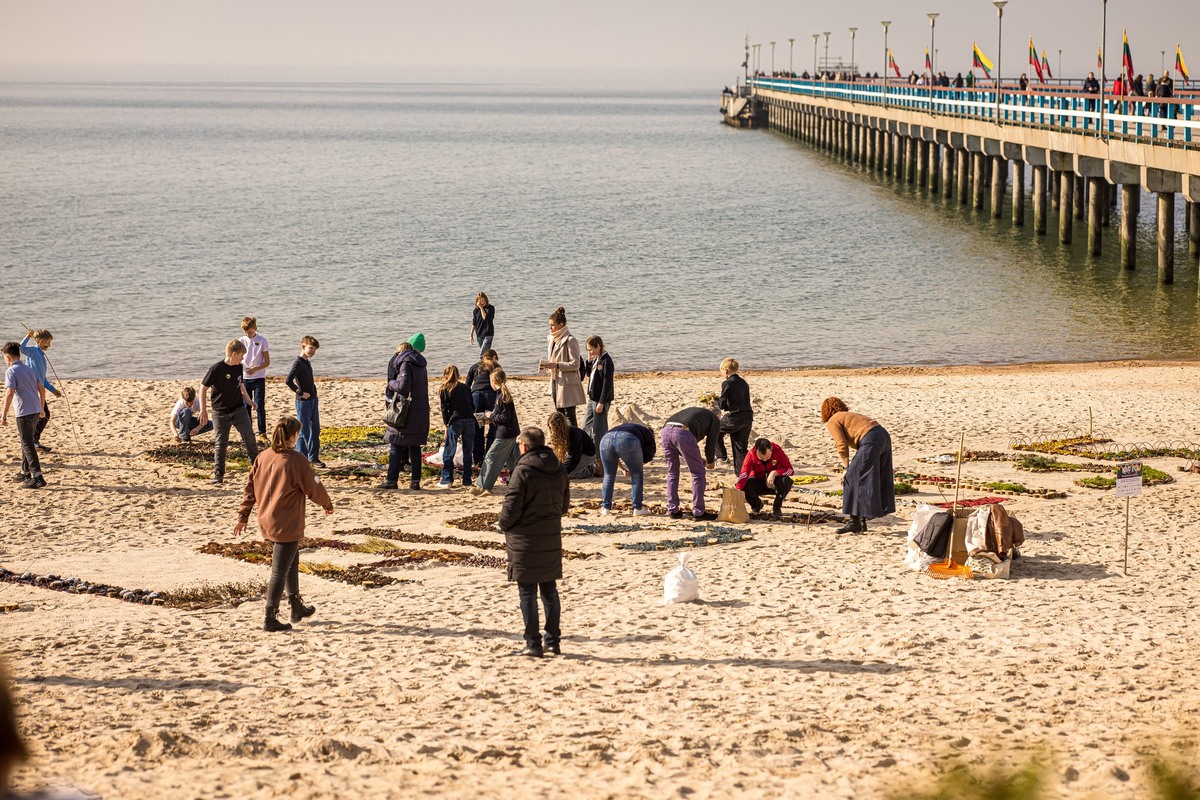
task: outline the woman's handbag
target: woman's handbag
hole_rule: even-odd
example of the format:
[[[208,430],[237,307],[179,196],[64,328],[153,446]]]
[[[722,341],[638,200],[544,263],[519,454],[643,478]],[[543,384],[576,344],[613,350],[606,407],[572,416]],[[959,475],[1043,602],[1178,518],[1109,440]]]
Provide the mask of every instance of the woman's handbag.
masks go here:
[[[397,429],[403,429],[407,423],[408,414],[412,401],[410,397],[394,395],[390,400],[386,401],[386,409],[383,418],[383,420],[387,426]]]

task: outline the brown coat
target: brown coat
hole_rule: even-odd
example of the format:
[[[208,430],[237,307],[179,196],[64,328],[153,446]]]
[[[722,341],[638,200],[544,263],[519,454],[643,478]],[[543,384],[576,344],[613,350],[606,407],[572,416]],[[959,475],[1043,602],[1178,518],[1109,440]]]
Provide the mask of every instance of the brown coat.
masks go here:
[[[848,411],[834,413],[826,423],[827,428],[834,440],[843,465],[849,465],[849,450],[852,446],[855,450],[864,436],[872,429],[878,426],[877,421],[863,415]]]
[[[248,522],[251,511],[257,501],[259,527],[264,538],[273,542],[294,542],[303,538],[305,525],[305,499],[308,498],[328,511],[332,509],[332,502],[324,487],[313,471],[306,457],[293,450],[278,452],[268,449],[260,452],[250,471],[239,512],[239,521]]]
[[[992,505],[987,525],[987,533],[986,537],[987,549],[1002,558],[1006,558],[1010,549],[1021,546],[1025,540],[1023,526],[1017,518],[1009,515],[1007,511],[1000,503]]]
[[[567,408],[585,404],[587,399],[581,377],[581,369],[582,361],[578,342],[567,328],[562,328],[561,335],[556,338],[552,335],[548,339],[547,360],[554,365],[552,372],[551,395],[556,408]]]

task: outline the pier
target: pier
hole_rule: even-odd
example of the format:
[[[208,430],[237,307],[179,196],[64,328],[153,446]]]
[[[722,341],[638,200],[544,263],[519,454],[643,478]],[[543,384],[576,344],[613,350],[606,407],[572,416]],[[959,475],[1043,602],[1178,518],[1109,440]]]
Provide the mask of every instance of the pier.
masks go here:
[[[1047,235],[1051,208],[1057,213],[1057,236],[1064,246],[1072,244],[1076,220],[1086,220],[1086,246],[1093,257],[1102,255],[1102,228],[1109,226],[1113,209],[1120,209],[1120,264],[1134,270],[1138,262],[1136,230],[1142,190],[1156,194],[1158,275],[1161,283],[1172,283],[1175,276],[1176,196],[1183,196],[1189,259],[1200,259],[1200,96],[1183,93],[1172,99],[1087,95],[1070,86],[1021,91],[1014,87],[962,89],[873,81],[840,82],[758,76],[747,81],[751,101],[763,109],[768,127],[806,142],[827,153],[861,164],[865,169],[911,183],[1002,219],[1007,202],[1013,226],[1026,225],[1026,167],[1032,170],[1031,190],[1032,222],[1036,234]]]

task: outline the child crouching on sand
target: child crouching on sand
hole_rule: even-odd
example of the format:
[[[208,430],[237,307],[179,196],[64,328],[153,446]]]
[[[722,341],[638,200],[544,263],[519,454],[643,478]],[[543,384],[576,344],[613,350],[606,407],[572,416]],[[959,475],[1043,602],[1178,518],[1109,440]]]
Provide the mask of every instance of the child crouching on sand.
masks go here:
[[[254,462],[245,488],[238,521],[233,530],[234,535],[240,535],[246,528],[251,510],[258,504],[258,522],[262,536],[273,544],[271,574],[267,594],[264,630],[270,632],[291,630],[291,625],[279,621],[277,615],[285,584],[293,623],[315,614],[315,607],[304,605],[299,593],[298,578],[299,544],[304,535],[306,498],[323,507],[327,515],[333,513],[333,503],[305,456],[294,449],[302,425],[295,417],[285,416],[276,425],[270,437],[270,449],[261,454]]]
[[[200,411],[200,403],[195,388],[190,386],[182,388],[180,397],[173,408],[170,416],[170,420],[174,434],[174,440],[178,442],[189,442],[193,436],[205,433],[213,429],[213,424],[210,420],[201,425],[199,421]]]

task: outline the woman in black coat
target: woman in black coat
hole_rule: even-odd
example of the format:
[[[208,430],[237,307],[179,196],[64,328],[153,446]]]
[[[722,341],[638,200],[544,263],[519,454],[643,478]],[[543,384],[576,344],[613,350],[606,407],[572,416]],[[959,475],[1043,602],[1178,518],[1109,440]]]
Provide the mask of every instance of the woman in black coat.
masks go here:
[[[410,467],[410,490],[419,490],[422,466],[421,447],[427,443],[430,424],[430,408],[428,390],[427,362],[422,353],[426,345],[423,334],[418,333],[400,346],[389,364],[386,397],[390,401],[396,396],[412,398],[405,426],[399,429],[388,426],[383,438],[390,446],[386,480],[379,488],[396,490],[399,473],[406,465]]]

